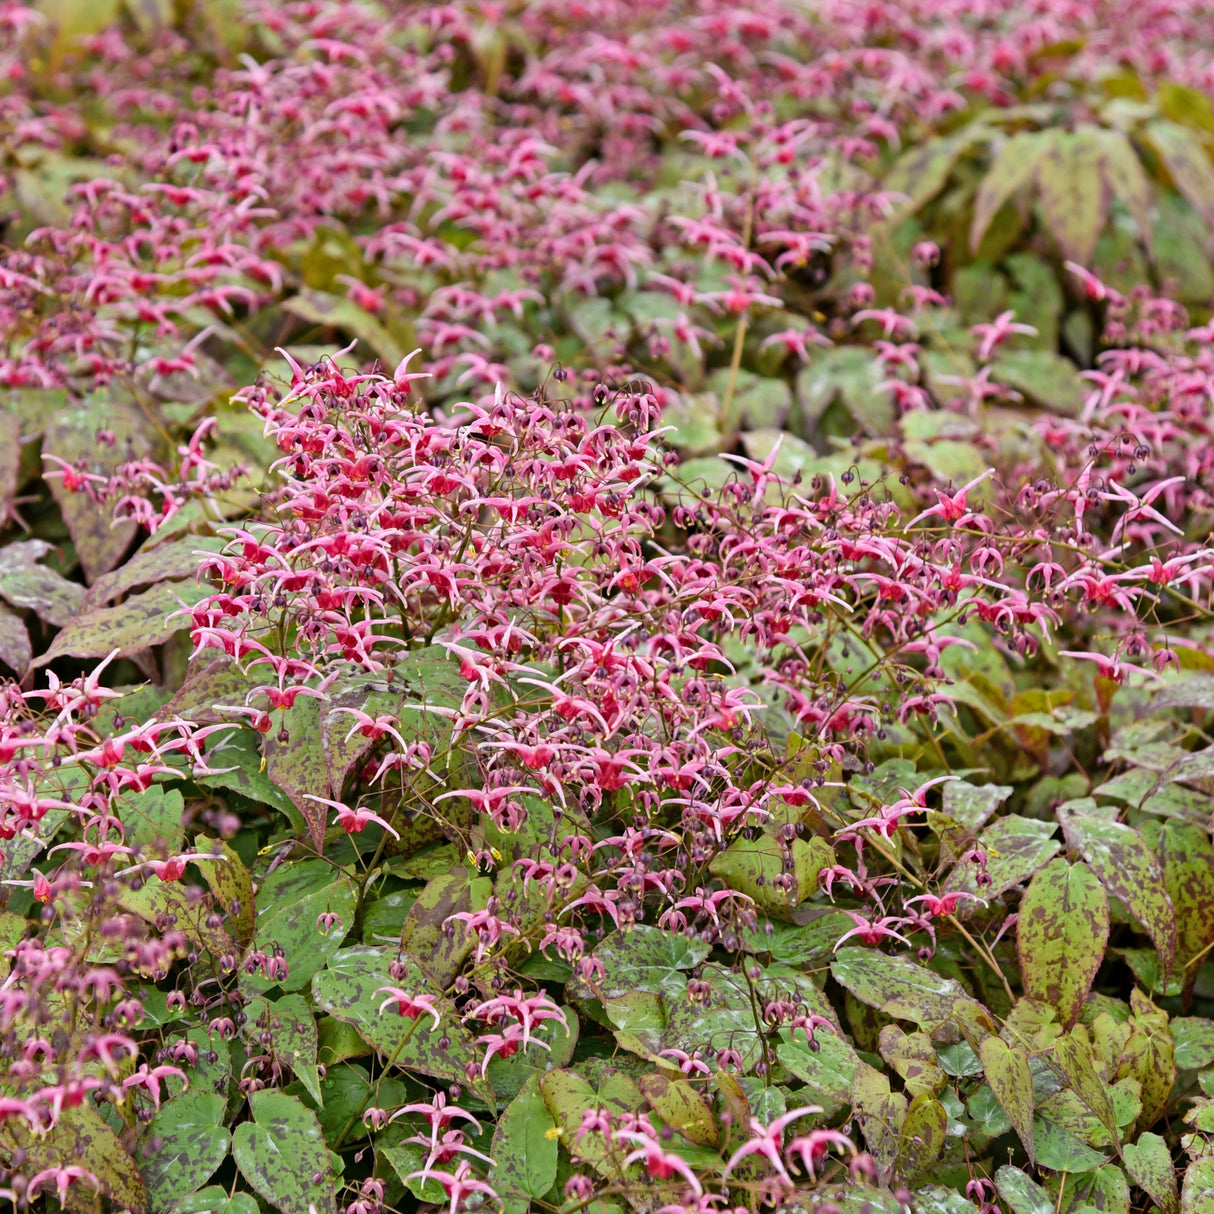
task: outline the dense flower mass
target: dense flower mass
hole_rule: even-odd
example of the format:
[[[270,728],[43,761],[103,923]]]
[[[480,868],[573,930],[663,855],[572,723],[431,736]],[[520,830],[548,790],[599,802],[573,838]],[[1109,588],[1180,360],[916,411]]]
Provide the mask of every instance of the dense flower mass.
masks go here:
[[[1198,0],[1014,4],[565,0],[376,6],[364,0],[0,3],[0,664],[0,1141],[0,1197],[22,1208],[373,1214],[413,1209],[699,1214],[771,1207],[863,1214],[1199,1212],[1214,1182],[1214,856],[1210,820],[1214,559],[1214,8]]]

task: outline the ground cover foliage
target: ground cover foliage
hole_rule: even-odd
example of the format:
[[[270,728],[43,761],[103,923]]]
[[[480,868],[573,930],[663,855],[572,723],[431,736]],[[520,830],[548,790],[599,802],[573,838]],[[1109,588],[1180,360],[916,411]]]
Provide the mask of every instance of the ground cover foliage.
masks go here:
[[[327,1214],[419,1209],[688,1214],[767,1207],[849,1214],[1201,1214],[1214,1207],[1213,712],[1214,442],[1214,9],[1192,0],[1139,3],[620,3],[610,0],[432,5],[221,0],[0,0],[0,600],[0,1055],[0,1196],[18,1209]]]

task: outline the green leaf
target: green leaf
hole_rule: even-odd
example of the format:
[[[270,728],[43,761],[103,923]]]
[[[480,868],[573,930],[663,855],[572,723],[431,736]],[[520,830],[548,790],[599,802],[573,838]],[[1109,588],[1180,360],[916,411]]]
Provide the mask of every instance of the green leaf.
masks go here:
[[[244,1178],[260,1196],[284,1214],[337,1214],[330,1158],[317,1117],[296,1097],[269,1089],[252,1093],[249,1102],[254,1120],[238,1124],[233,1136],[232,1153]]]
[[[1014,792],[1013,786],[992,784],[976,785],[960,780],[946,782],[942,787],[942,812],[965,828],[970,833],[975,834]]]
[[[184,798],[178,789],[167,790],[160,786],[155,785],[140,793],[126,793],[119,800],[118,812],[124,828],[124,840],[128,845],[148,848],[154,844],[160,844],[167,854],[179,851],[183,838]],[[203,868],[211,866],[204,862]]]
[[[32,658],[32,647],[27,627],[21,617],[6,608],[0,607],[0,660],[19,678],[24,677]]]
[[[655,1113],[668,1125],[693,1143],[716,1148],[719,1138],[718,1128],[710,1105],[695,1087],[686,1079],[671,1070],[642,1076],[637,1083]]]
[[[323,852],[328,819],[332,812],[329,807],[310,798],[315,797],[330,798],[329,770],[325,760],[319,704],[315,698],[301,696],[281,715],[286,741],[281,740],[281,730],[266,735],[262,744],[266,776],[287,794],[306,822],[311,840],[318,852]]]
[[[385,684],[382,678],[362,671],[357,671],[336,680],[327,689],[328,700],[321,705],[322,744],[328,775],[328,785],[339,796],[350,770],[376,743],[363,736],[347,709],[357,709],[374,718],[383,715],[396,716],[405,693],[401,686]]]
[[[40,538],[6,544],[0,550],[0,597],[15,608],[32,611],[42,620],[55,627],[64,627],[80,612],[86,593],[82,586],[65,578],[57,571],[38,563],[53,550],[53,545]]]
[[[1197,1070],[1209,1067],[1214,1061],[1214,1021],[1204,1018],[1174,1018],[1169,1025],[1174,1041],[1174,1062],[1179,1069]]]
[[[998,151],[980,186],[975,200],[973,218],[970,230],[970,250],[976,252],[995,215],[1009,199],[1032,180],[1040,159],[1050,148],[1054,135],[1053,131],[1023,132],[1010,138]]]
[[[1073,417],[1079,414],[1083,398],[1083,384],[1079,377],[1079,369],[1072,362],[1055,351],[1044,349],[1003,349],[998,351],[992,363],[991,380],[1020,392],[1026,397],[1059,415]]]
[[[198,835],[194,841],[199,854],[221,856],[223,860],[205,861],[197,864],[226,919],[227,926],[242,947],[249,943],[253,935],[256,916],[256,905],[252,877],[238,853],[227,842]]]
[[[586,1109],[605,1109],[614,1114],[639,1112],[645,1102],[643,1094],[635,1082],[620,1074],[611,1074],[596,1088],[577,1072],[567,1069],[558,1069],[546,1073],[539,1080],[539,1088],[551,1117],[561,1132],[560,1139],[575,1161],[584,1161],[606,1175],[615,1175],[618,1170],[614,1161],[619,1157],[600,1131],[578,1135]]]
[[[1054,1044],[1054,1057],[1070,1089],[1095,1117],[1107,1133],[1112,1144],[1117,1145],[1120,1141],[1119,1128],[1105,1082],[1096,1072],[1091,1047],[1082,1029],[1074,1029]]]
[[[83,605],[86,610],[104,606],[134,589],[168,581],[178,581],[197,577],[202,554],[220,552],[228,543],[223,537],[187,535],[179,539],[143,548],[118,568],[97,578],[85,594]]]
[[[112,1128],[92,1104],[85,1103],[72,1107],[65,1107],[45,1135],[34,1135],[22,1118],[9,1118],[5,1124],[6,1156],[14,1146],[25,1151],[24,1171],[29,1175],[55,1167],[81,1166],[96,1177],[102,1193],[133,1214],[144,1214],[148,1207],[145,1186],[135,1163],[126,1151]]]
[[[803,1033],[792,1034],[783,1029],[776,1051],[780,1063],[805,1084],[809,1101],[823,1106],[828,1114],[847,1107],[859,1060],[855,1049],[841,1035],[820,1031],[815,1034],[817,1051],[810,1050]]]
[[[147,1189],[149,1205],[154,1212],[164,1209],[171,1203],[204,1186],[226,1157],[231,1143],[231,1135],[224,1125],[225,1097],[211,1092],[189,1090],[166,1102],[152,1120],[143,1136],[141,1173]]]
[[[1129,1186],[1124,1172],[1115,1164],[1107,1164],[1085,1173],[1065,1175],[1061,1187],[1059,1214],[1081,1214],[1086,1211],[1090,1214],[1130,1214],[1130,1199]]]
[[[1180,1206],[1175,1170],[1170,1152],[1164,1139],[1154,1133],[1143,1133],[1136,1143],[1127,1144],[1123,1150],[1125,1167],[1134,1183],[1148,1194],[1164,1214],[1178,1214]]]
[[[1105,164],[1102,141],[1097,137],[1097,128],[1084,123],[1072,132],[1057,131],[1051,144],[1037,162],[1037,184],[1042,210],[1055,241],[1066,258],[1085,266],[1089,265],[1099,236],[1107,221],[1109,196],[1104,174]]]
[[[109,391],[88,396],[82,403],[57,411],[49,420],[43,433],[43,456],[55,456],[72,465],[81,462],[91,475],[112,475],[121,464],[151,455],[155,449],[148,435],[153,432],[142,412],[131,402],[113,399]],[[129,548],[137,530],[135,523],[113,521],[112,508],[100,506],[88,493],[67,489],[61,477],[52,477],[47,482],[64,518],[89,584],[115,567]],[[97,440],[102,431],[110,432],[116,441],[106,445]],[[61,467],[47,460],[47,472]]]
[[[292,1071],[318,1105],[323,1105],[317,1062],[318,1036],[314,1010],[301,994],[285,995],[272,1002],[256,998],[244,1008],[251,1024],[255,1024],[259,1047],[269,1050],[275,1060]],[[268,1042],[260,1036],[268,1032]]]
[[[1161,120],[1146,124],[1145,134],[1159,154],[1179,191],[1200,216],[1207,229],[1214,229],[1214,172],[1209,155],[1197,137],[1189,130],[1175,123]]]
[[[1060,1172],[1080,1173],[1090,1171],[1106,1162],[1109,1153],[1099,1151],[1089,1146],[1073,1133],[1060,1125],[1041,1116],[1034,1117],[1034,1136],[1037,1166]]]
[[[939,1100],[925,1093],[913,1098],[901,1127],[895,1173],[905,1178],[912,1185],[933,1167],[945,1147],[948,1122],[947,1112]]]
[[[441,1184],[431,1176],[426,1179],[416,1174],[423,1171],[429,1155],[428,1149],[421,1144],[406,1141],[394,1146],[381,1148],[384,1156],[389,1161],[404,1185],[419,1201],[442,1205],[445,1201],[445,1192]],[[506,1197],[505,1214],[510,1214],[509,1197]],[[529,1202],[524,1202],[524,1208],[529,1206]]]
[[[892,220],[917,211],[943,189],[961,153],[976,140],[973,127],[967,127],[957,134],[936,137],[916,144],[903,153],[886,174],[882,186],[883,190],[907,196],[907,201],[898,205]]]
[[[300,834],[306,829],[304,818],[291,799],[273,783],[262,767],[260,751],[261,738],[254,730],[234,727],[232,733],[226,736],[222,745],[207,753],[212,770],[210,774],[195,777],[195,781],[203,787],[224,789],[235,792],[257,804],[266,805],[283,813]],[[171,711],[173,701],[169,702],[165,711]]]
[[[1197,1159],[1190,1163],[1185,1174],[1180,1201],[1180,1214],[1214,1214],[1214,1157],[1206,1156]]]
[[[153,646],[163,644],[176,633],[191,626],[190,616],[180,613],[183,606],[190,606],[212,593],[210,586],[200,586],[192,581],[161,584],[126,599],[117,606],[96,608],[73,617],[58,633],[45,653],[35,660],[34,665],[39,666],[65,656],[89,658],[104,657],[116,649],[120,657],[138,654]]]
[[[1119,898],[1142,925],[1156,947],[1166,974],[1171,970],[1176,954],[1176,932],[1175,913],[1159,865],[1140,835],[1129,826],[1060,808],[1059,813],[1069,848],[1080,852],[1091,867],[1096,877],[1110,893]]]
[[[235,944],[222,925],[214,925],[211,919],[211,909],[205,900],[193,896],[184,882],[167,882],[153,876],[146,879],[140,889],[126,887],[119,896],[119,903],[126,910],[154,925],[163,916],[175,916],[177,928],[199,951],[208,953],[217,959],[226,954],[236,954]]]
[[[990,901],[1029,878],[1050,860],[1060,848],[1060,842],[1052,837],[1056,829],[1053,823],[1007,814],[997,819],[981,835],[978,845],[988,853],[987,873],[991,880],[988,886],[977,885],[978,867],[966,861],[959,862],[951,872],[945,886],[946,892],[963,891]]]
[[[400,936],[400,948],[413,958],[440,989],[446,987],[455,976],[472,950],[472,943],[464,932],[457,931],[448,937],[444,925],[453,914],[484,909],[492,892],[492,881],[471,876],[466,866],[461,867],[431,879],[408,910]]]
[[[1137,225],[1140,239],[1149,256],[1153,258],[1153,233],[1151,215],[1153,196],[1151,185],[1138,155],[1127,136],[1120,131],[1110,128],[1094,130],[1094,138],[1098,140],[1104,158],[1102,168],[1105,179],[1105,186],[1125,207]]]
[[[540,1091],[538,1078],[532,1076],[498,1119],[489,1153],[497,1163],[489,1177],[501,1196],[519,1195],[530,1198],[542,1198],[551,1188],[556,1178],[559,1141],[554,1131],[556,1124]]]
[[[382,359],[389,372],[398,365],[407,352],[380,321],[352,301],[326,292],[306,288],[283,302],[282,309],[316,326],[337,329],[356,338]]]
[[[986,1080],[1024,1146],[1031,1165],[1035,1162],[1033,1131],[1033,1091],[1032,1078],[1024,1052],[1011,1049],[1002,1039],[992,1036],[981,1041],[979,1049]]]
[[[1109,907],[1104,888],[1086,863],[1070,863],[1059,856],[1034,875],[1022,900],[1017,928],[1018,951],[1025,994],[1054,1007],[1064,1027],[1073,1024],[1101,964],[1109,936]]]
[[[836,862],[833,848],[817,835],[808,840],[796,838],[786,845],[770,834],[763,833],[750,840],[740,837],[724,852],[717,855],[710,864],[710,872],[731,888],[750,896],[764,913],[789,920],[794,909],[816,891],[820,871]],[[795,883],[786,893],[774,884],[774,879],[789,870]],[[785,855],[791,859],[791,870],[785,867]]]
[[[852,1086],[851,1101],[856,1119],[864,1136],[869,1152],[873,1155],[883,1179],[888,1178],[900,1153],[902,1128],[907,1116],[908,1102],[904,1094],[891,1092],[888,1076],[865,1063],[860,1063]]]
[[[688,982],[684,972],[692,970],[707,958],[712,947],[701,938],[690,940],[682,934],[647,925],[638,924],[627,930],[610,931],[594,950],[593,955],[602,962],[605,974],[596,985],[597,990],[610,998],[635,991],[662,993],[671,1001],[683,997]],[[575,978],[570,986],[570,992],[584,998],[590,991],[583,982]]]
[[[1187,1000],[1197,979],[1199,965],[1189,963],[1206,954],[1214,940],[1214,850],[1205,826],[1168,820],[1158,828],[1159,838],[1155,848],[1157,860],[1162,868],[1164,884],[1175,912],[1177,942],[1175,966],[1182,979],[1182,992]]]
[[[783,379],[766,377],[741,369],[736,375],[728,414],[723,419],[723,427],[727,434],[741,427],[743,446],[748,446],[747,439],[752,432],[784,426],[792,403],[792,392]],[[730,376],[729,368],[722,368],[709,376],[706,387],[725,400]]]
[[[886,955],[870,949],[847,947],[839,950],[831,967],[833,977],[861,1002],[895,1018],[912,1021],[920,1027],[936,1026],[952,1018],[959,1003],[973,1002],[959,983],[917,964],[905,957]]]
[[[1118,1069],[1120,1076],[1131,1075],[1141,1086],[1142,1110],[1135,1124],[1139,1132],[1150,1129],[1165,1110],[1176,1076],[1174,1049],[1167,1013],[1157,1007],[1137,988],[1133,988],[1130,998],[1132,1031],[1122,1048]]]
[[[355,1026],[366,1041],[387,1058],[395,1058],[399,1066],[453,1082],[466,1083],[464,1069],[469,1062],[480,1063],[482,1051],[478,1049],[453,1006],[442,996],[442,991],[411,966],[408,976],[399,981],[392,978],[388,968],[397,956],[397,949],[359,947],[343,949],[331,958],[327,967],[313,977],[312,992],[316,1004],[335,1018]],[[382,986],[398,986],[412,994],[432,994],[442,1017],[441,1031],[431,1032],[432,1018],[424,1014],[416,1021],[398,1014],[392,1005],[380,1012],[385,996],[375,992]],[[451,1041],[449,1047],[440,1051],[437,1043],[443,1035]]]
[[[284,950],[289,972],[286,978],[277,984],[287,991],[303,988],[339,949],[345,934],[353,925],[356,897],[355,889],[349,877],[319,859],[279,866],[263,883],[257,893],[258,911],[254,937],[260,947],[269,950],[276,944]],[[242,974],[241,987],[248,992],[262,992],[276,984],[260,974]],[[326,913],[338,914],[340,926],[336,924],[324,935],[318,927],[318,917]]]
[[[1054,1203],[1047,1192],[1020,1169],[1006,1164],[999,1168],[995,1174],[996,1186],[1002,1199],[1007,1202],[1014,1214],[1054,1214]]]

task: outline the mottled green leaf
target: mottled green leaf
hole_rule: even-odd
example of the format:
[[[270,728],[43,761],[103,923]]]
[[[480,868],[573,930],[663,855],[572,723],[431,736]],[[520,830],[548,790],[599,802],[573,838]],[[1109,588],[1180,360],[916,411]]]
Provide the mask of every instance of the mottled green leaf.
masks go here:
[[[165,854],[176,852],[182,844],[183,832],[184,798],[179,790],[154,785],[141,793],[127,793],[120,798],[118,812],[124,828],[124,840],[128,845],[145,848],[158,843]],[[157,854],[157,849],[152,848],[146,854],[150,856]]]
[[[1156,857],[1162,869],[1164,884],[1175,912],[1177,945],[1175,963],[1186,1000],[1196,981],[1198,972],[1197,959],[1206,956],[1214,939],[1214,851],[1206,827],[1178,821],[1167,821],[1158,825],[1158,841],[1155,846]]]
[[[973,218],[970,230],[970,251],[976,251],[996,214],[1004,203],[1032,180],[1041,157],[1048,151],[1053,141],[1054,131],[1037,131],[1017,134],[1008,139],[997,152],[980,186],[975,200]]]
[[[226,920],[227,928],[242,947],[248,944],[253,935],[256,915],[256,904],[251,875],[237,852],[227,842],[200,835],[195,837],[195,847],[200,854],[222,856],[223,860],[202,862],[198,865]]]
[[[1079,378],[1079,367],[1052,349],[1005,349],[998,351],[992,363],[991,380],[1020,392],[1025,397],[1059,415],[1073,417],[1079,414],[1084,396],[1083,382]]]
[[[428,975],[441,988],[445,988],[455,976],[472,950],[472,942],[465,932],[457,930],[449,936],[445,929],[446,922],[454,914],[484,909],[492,892],[492,882],[485,878],[473,877],[465,865],[430,880],[409,909],[401,931],[400,946]]]
[[[614,1114],[639,1112],[645,1102],[644,1095],[634,1081],[620,1074],[609,1075],[596,1089],[578,1072],[568,1069],[558,1069],[546,1073],[539,1080],[539,1087],[547,1108],[560,1132],[561,1141],[575,1160],[583,1160],[607,1175],[616,1174],[615,1153],[600,1131],[578,1135],[586,1109],[605,1109]]]
[[[166,1102],[152,1120],[143,1136],[144,1147],[141,1153],[141,1173],[147,1189],[149,1206],[153,1212],[165,1209],[170,1203],[195,1191],[204,1185],[226,1157],[232,1137],[223,1124],[225,1103],[223,1096],[210,1092],[190,1090]]]
[[[28,631],[24,622],[20,616],[6,608],[0,607],[0,659],[18,679],[24,676],[32,658],[32,648]]]
[[[395,1058],[400,1066],[452,1082],[466,1083],[465,1068],[470,1061],[479,1067],[482,1054],[442,991],[411,965],[408,976],[396,981],[388,972],[398,950],[360,946],[342,950],[331,958],[327,967],[313,977],[312,993],[317,1005],[337,1019],[356,1026],[361,1036],[386,1058]],[[416,1020],[401,1016],[392,1004],[380,1010],[387,996],[376,993],[378,987],[397,986],[413,995],[432,994],[441,1017],[441,1031],[432,1031],[433,1019],[424,1014]],[[450,1043],[447,1049],[438,1049],[439,1038],[446,1036]]]
[[[942,812],[965,828],[969,833],[976,834],[1014,791],[1012,786],[995,784],[977,785],[961,780],[952,780],[942,786]]]
[[[1060,842],[1052,837],[1056,829],[1053,823],[1008,814],[997,819],[980,835],[979,846],[987,852],[988,860],[986,870],[990,878],[990,885],[978,886],[978,867],[963,860],[954,867],[946,883],[946,892],[963,891],[988,900],[994,899],[1007,890],[1027,880],[1050,860],[1060,848]]]
[[[888,1065],[902,1078],[906,1092],[912,1099],[922,1094],[937,1096],[947,1087],[948,1078],[944,1070],[940,1067],[934,1045],[928,1035],[922,1032],[905,1033],[898,1025],[890,1024],[881,1029],[878,1040],[879,1052]]]
[[[1112,1144],[1116,1145],[1120,1142],[1119,1128],[1105,1082],[1096,1072],[1091,1048],[1086,1035],[1078,1028],[1058,1039],[1054,1046],[1054,1057],[1070,1089],[1094,1116],[1107,1133]]]
[[[1138,1132],[1152,1128],[1165,1109],[1176,1077],[1173,1042],[1167,1013],[1153,1004],[1137,987],[1131,991],[1130,1001],[1132,1012],[1130,1034],[1122,1048],[1115,1078],[1132,1077],[1141,1085],[1142,1110],[1136,1122]]]
[[[333,328],[356,338],[382,359],[389,372],[402,360],[407,352],[380,321],[351,300],[310,288],[306,288],[282,303],[283,310],[321,328]]]
[[[960,984],[904,957],[886,955],[871,949],[846,947],[839,950],[831,967],[833,977],[861,1002],[893,1017],[911,1021],[922,1027],[928,1025],[935,1026],[950,1019],[960,1002],[973,1002]]]
[[[1047,1192],[1020,1169],[1006,1164],[999,1168],[995,1174],[995,1182],[1001,1198],[1009,1205],[1014,1214],[1053,1214],[1054,1204]]]
[[[211,909],[205,900],[192,895],[188,879],[176,882],[166,882],[152,875],[137,889],[126,887],[118,898],[122,907],[153,925],[163,916],[175,916],[177,929],[200,951],[209,953],[216,958],[228,954],[235,956],[237,951],[234,942],[222,925],[215,925],[211,920]]]
[[[345,934],[353,925],[356,896],[352,881],[343,873],[318,859],[279,866],[261,885],[257,894],[257,917],[254,938],[260,948],[269,951],[276,945],[284,950],[289,972],[277,985],[288,991],[303,988],[340,947]],[[259,974],[241,975],[242,988],[250,992],[261,992],[276,984]],[[325,933],[318,926],[318,917],[326,913],[338,915],[338,921]]]
[[[901,1126],[895,1172],[913,1184],[932,1167],[940,1156],[945,1146],[948,1121],[947,1113],[940,1101],[927,1094],[921,1094],[911,1101]]]
[[[1031,1164],[1035,1162],[1033,1131],[1033,1083],[1027,1060],[1023,1052],[1011,1049],[1002,1039],[992,1036],[981,1041],[979,1051],[986,1080],[1023,1144]]]
[[[718,1143],[718,1128],[710,1105],[695,1087],[686,1079],[671,1070],[642,1076],[637,1083],[655,1113],[668,1125],[690,1141],[705,1146],[715,1147]]]
[[[78,1165],[93,1174],[100,1186],[101,1192],[132,1214],[144,1214],[148,1207],[145,1185],[134,1162],[111,1127],[89,1102],[62,1109],[52,1128],[43,1135],[33,1134],[22,1117],[7,1118],[4,1129],[6,1155],[16,1146],[25,1152],[24,1172],[28,1177],[44,1170]]]
[[[1209,154],[1197,137],[1189,130],[1173,122],[1159,120],[1147,124],[1145,132],[1166,166],[1180,192],[1202,219],[1208,230],[1214,228],[1214,171]]]
[[[906,196],[906,202],[899,205],[897,214],[913,213],[941,191],[961,154],[975,140],[975,134],[970,127],[964,127],[960,133],[932,138],[909,147],[885,174],[882,189]]]
[[[1153,256],[1153,233],[1151,219],[1153,192],[1148,178],[1137,153],[1125,134],[1111,127],[1092,131],[1094,139],[1098,140],[1104,158],[1102,168],[1106,187],[1123,204],[1138,227],[1139,236],[1149,256]]]
[[[1055,1171],[1076,1173],[1089,1171],[1106,1163],[1109,1154],[1090,1147],[1071,1131],[1058,1124],[1038,1115],[1034,1120],[1034,1136],[1037,1166]]]
[[[489,1153],[497,1163],[491,1174],[491,1181],[502,1197],[519,1195],[530,1198],[542,1198],[555,1182],[559,1144],[557,1136],[553,1133],[555,1122],[539,1089],[538,1079],[532,1076],[502,1113],[497,1123]]]
[[[41,619],[55,627],[64,627],[79,613],[86,593],[85,588],[39,562],[53,550],[53,545],[40,538],[9,543],[0,548],[0,597],[15,608],[32,611]]]
[[[1129,1185],[1124,1172],[1116,1164],[1107,1164],[1084,1173],[1065,1175],[1062,1180],[1058,1214],[1081,1214],[1084,1210],[1090,1214],[1130,1214],[1130,1200]]]
[[[248,1101],[254,1118],[238,1125],[233,1136],[232,1153],[244,1178],[260,1196],[284,1214],[337,1214],[330,1159],[316,1115],[297,1098],[272,1089],[251,1093]]]
[[[1163,1138],[1153,1133],[1143,1133],[1136,1143],[1127,1144],[1122,1151],[1126,1169],[1134,1183],[1148,1194],[1164,1214],[1178,1214],[1180,1206],[1175,1170],[1170,1152]]]
[[[882,1178],[888,1179],[900,1153],[902,1128],[907,1116],[908,1102],[904,1094],[891,1092],[888,1076],[861,1062],[852,1085],[851,1101],[855,1115],[868,1148],[878,1166]]]
[[[46,653],[35,660],[34,665],[42,665],[64,656],[91,658],[103,657],[116,650],[121,657],[138,654],[152,646],[163,644],[175,633],[191,626],[191,618],[183,610],[211,593],[211,587],[201,587],[192,581],[162,584],[129,597],[117,606],[95,608],[72,618],[55,637]]]
[[[1059,815],[1069,847],[1083,855],[1101,884],[1111,893],[1120,899],[1143,926],[1159,953],[1165,972],[1170,971],[1176,954],[1176,936],[1175,913],[1158,864],[1140,835],[1129,826],[1088,815],[1059,809]]]
[[[1205,1018],[1194,1017],[1190,1018],[1176,1018],[1171,1021],[1170,1028],[1174,1043],[1174,1060],[1177,1068],[1195,1070],[1207,1068],[1214,1062],[1214,1021]]]
[[[55,456],[71,465],[82,464],[89,474],[109,476],[123,463],[150,455],[154,448],[147,419],[134,404],[99,393],[57,412],[47,423],[43,436],[43,456]],[[64,518],[89,584],[115,567],[130,546],[137,529],[133,522],[113,523],[112,507],[99,505],[87,492],[68,489],[61,477],[50,477],[47,482]],[[99,442],[99,435],[107,431],[115,441]],[[47,472],[59,469],[59,465],[46,460]]]
[[[1072,131],[1056,131],[1050,146],[1037,162],[1038,193],[1043,213],[1052,235],[1066,258],[1085,266],[1089,265],[1098,238],[1108,218],[1109,192],[1105,181],[1103,144],[1097,136],[1097,129],[1089,124],[1082,124]]]
[[[228,542],[220,537],[187,535],[176,540],[141,549],[122,565],[96,579],[85,594],[83,608],[89,610],[106,605],[134,589],[168,581],[179,581],[195,578],[205,554],[220,552]]]
[[[847,1107],[859,1059],[853,1047],[840,1035],[819,1030],[815,1035],[817,1050],[811,1050],[803,1033],[791,1034],[785,1029],[776,1048],[777,1058],[789,1071],[806,1085],[808,1099],[825,1107],[828,1112]]]
[[[260,1048],[268,1049],[274,1059],[292,1071],[318,1105],[323,1104],[317,1062],[318,1037],[314,1010],[300,994],[284,995],[271,1003],[259,998],[252,1001],[244,1008],[249,1021],[256,1022]],[[268,1034],[268,1041],[259,1039],[262,1033]]]
[[[1054,1007],[1064,1027],[1074,1022],[1103,959],[1109,935],[1109,908],[1104,888],[1086,863],[1071,864],[1060,856],[1033,875],[1022,901],[1017,928],[1017,942],[1025,994]]]
[[[834,849],[817,835],[808,840],[797,838],[786,844],[769,834],[763,833],[750,840],[739,837],[727,850],[717,855],[710,864],[710,872],[730,887],[753,898],[761,910],[776,917],[788,919],[794,909],[816,890],[819,871],[835,863]],[[789,870],[795,883],[786,893],[774,884],[774,879]],[[792,860],[791,870],[785,869],[785,855]]]
[[[1180,1214],[1214,1214],[1214,1157],[1204,1156],[1190,1163],[1185,1173],[1180,1202]]]
[[[209,774],[195,777],[196,782],[206,788],[226,789],[237,793],[255,803],[269,806],[283,813],[295,828],[302,832],[306,828],[303,816],[290,798],[274,784],[263,769],[260,751],[261,737],[254,730],[234,727],[231,733],[208,753]]]
[[[315,698],[300,696],[291,708],[282,712],[282,728],[265,736],[263,746],[266,773],[271,781],[286,793],[306,822],[311,840],[318,852],[323,851],[328,820],[334,811],[311,797],[330,798],[329,770],[325,760],[319,703]]]

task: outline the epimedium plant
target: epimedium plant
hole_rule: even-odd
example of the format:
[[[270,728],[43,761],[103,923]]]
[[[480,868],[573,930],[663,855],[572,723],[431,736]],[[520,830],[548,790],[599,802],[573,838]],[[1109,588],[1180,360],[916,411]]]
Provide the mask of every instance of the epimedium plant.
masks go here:
[[[6,3],[4,174],[14,210],[2,256],[5,546],[0,550],[2,761],[0,1187],[16,1207],[159,1211],[626,1210],[804,1209],[1008,1213],[1205,1209],[1210,1199],[1214,854],[1209,831],[1211,324],[1201,292],[1177,292],[1160,265],[1110,271],[1098,254],[1106,210],[1060,202],[1057,160],[1141,162],[1150,187],[1120,201],[1159,236],[1202,219],[1205,9],[1162,3],[1141,19],[1088,3],[1044,12],[834,3],[761,14],[727,5],[259,6],[27,6]],[[1018,294],[978,289],[970,258],[997,260]]]

